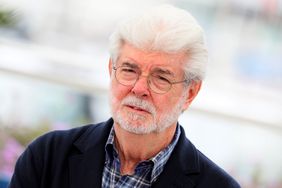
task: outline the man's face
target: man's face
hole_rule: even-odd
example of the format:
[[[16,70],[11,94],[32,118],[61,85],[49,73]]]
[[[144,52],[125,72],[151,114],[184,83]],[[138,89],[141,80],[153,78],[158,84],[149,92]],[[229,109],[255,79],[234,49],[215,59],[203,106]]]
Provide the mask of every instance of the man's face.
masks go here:
[[[191,87],[186,88],[183,83],[179,84],[174,84],[168,92],[161,94],[156,93],[149,88],[147,80],[150,73],[155,70],[160,70],[168,74],[165,76],[171,81],[179,81],[184,79],[183,63],[185,59],[184,54],[169,54],[157,52],[152,52],[142,51],[128,44],[124,44],[121,49],[119,57],[114,66],[110,60],[109,69],[111,76],[111,102],[112,114],[114,121],[124,129],[137,134],[147,134],[153,132],[159,132],[170,126],[175,125],[180,114],[184,110],[188,107],[191,101],[189,99],[189,88]],[[140,71],[141,75],[134,85],[127,86],[123,85],[118,82],[115,77],[115,70],[114,72],[113,67],[127,66],[134,67]]]

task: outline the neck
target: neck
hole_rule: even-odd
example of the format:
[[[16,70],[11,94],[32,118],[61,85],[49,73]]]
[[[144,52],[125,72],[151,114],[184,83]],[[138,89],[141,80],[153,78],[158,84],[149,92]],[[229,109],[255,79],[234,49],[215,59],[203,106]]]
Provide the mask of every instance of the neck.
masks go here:
[[[140,135],[138,134],[131,133],[123,129],[117,124],[115,122],[114,126],[115,134],[115,144],[117,148],[121,164],[121,174],[133,174],[136,166],[139,162],[152,158],[154,156],[163,149],[169,145],[173,138],[176,128],[176,124],[169,127],[165,130],[159,133],[153,133]]]

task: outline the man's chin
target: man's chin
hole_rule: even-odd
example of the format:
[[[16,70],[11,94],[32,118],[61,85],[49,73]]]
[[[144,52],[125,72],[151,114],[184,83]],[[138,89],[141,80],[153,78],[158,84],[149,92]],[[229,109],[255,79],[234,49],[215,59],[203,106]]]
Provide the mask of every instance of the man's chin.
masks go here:
[[[145,122],[144,121],[130,121],[132,122],[121,123],[123,122],[119,123],[122,129],[131,133],[140,135],[149,134],[156,131],[157,128],[156,125],[143,123]]]

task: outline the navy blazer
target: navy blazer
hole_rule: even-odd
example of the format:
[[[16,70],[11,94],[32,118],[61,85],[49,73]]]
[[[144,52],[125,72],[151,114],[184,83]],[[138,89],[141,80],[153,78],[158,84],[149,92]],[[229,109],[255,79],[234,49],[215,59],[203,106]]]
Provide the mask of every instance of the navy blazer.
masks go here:
[[[38,138],[30,144],[18,160],[16,165],[14,174],[9,185],[10,188],[96,188],[101,187],[102,176],[105,160],[105,144],[114,121],[111,119],[105,122],[94,125],[89,125],[65,131],[56,131],[48,133]],[[171,188],[175,187],[190,188],[240,188],[239,184],[224,171],[201,153],[195,147],[186,137],[182,126],[180,138],[164,169],[152,187],[157,188]]]

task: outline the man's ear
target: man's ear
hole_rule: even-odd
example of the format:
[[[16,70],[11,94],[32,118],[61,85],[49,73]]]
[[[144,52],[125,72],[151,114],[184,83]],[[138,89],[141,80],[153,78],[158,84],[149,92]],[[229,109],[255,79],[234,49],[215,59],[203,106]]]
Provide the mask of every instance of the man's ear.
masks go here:
[[[112,71],[112,65],[113,67],[112,63],[112,59],[110,57],[108,67],[109,74],[111,77]]]
[[[190,106],[192,102],[198,94],[201,88],[202,82],[202,81],[195,82],[193,81],[188,87],[186,92],[188,92],[187,98],[183,106],[183,111],[184,111]]]

